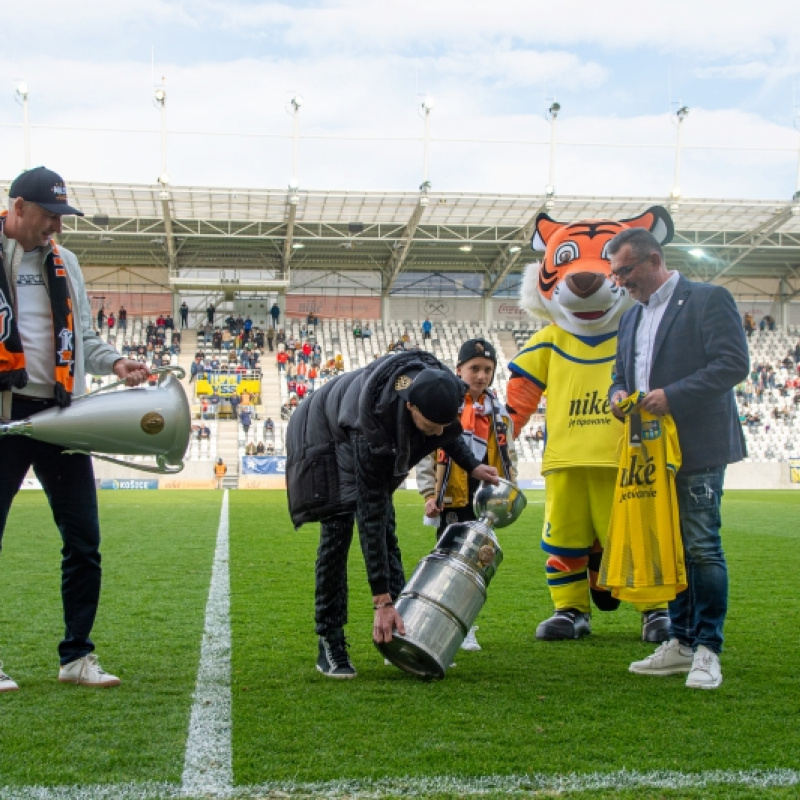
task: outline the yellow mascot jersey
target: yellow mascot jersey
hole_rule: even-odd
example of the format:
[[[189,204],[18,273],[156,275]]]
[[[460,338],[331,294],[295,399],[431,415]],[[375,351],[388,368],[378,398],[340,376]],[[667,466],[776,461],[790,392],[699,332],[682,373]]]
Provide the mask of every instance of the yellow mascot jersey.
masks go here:
[[[596,337],[579,337],[551,324],[534,334],[522,350],[509,364],[509,371],[534,382],[546,392],[546,440],[541,473],[569,467],[584,466],[600,466],[616,468],[622,427],[612,415],[607,397],[614,365],[617,337],[616,332]]]
[[[635,406],[638,397],[630,397],[619,406],[626,413],[624,438],[609,528],[598,580],[599,585],[610,590],[615,597],[629,602],[652,603],[670,601],[687,586],[677,498],[674,481],[681,462],[681,457],[676,426],[671,416],[656,417]]]

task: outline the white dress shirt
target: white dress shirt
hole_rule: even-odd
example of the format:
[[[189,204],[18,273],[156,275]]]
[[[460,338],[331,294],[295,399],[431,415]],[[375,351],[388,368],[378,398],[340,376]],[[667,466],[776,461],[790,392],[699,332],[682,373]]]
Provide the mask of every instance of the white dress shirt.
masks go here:
[[[652,365],[654,345],[657,331],[666,309],[668,302],[678,283],[680,275],[677,271],[670,271],[670,277],[650,297],[647,303],[642,303],[642,311],[639,324],[636,333],[635,358],[635,368],[636,390],[648,393],[650,389],[649,381]]]

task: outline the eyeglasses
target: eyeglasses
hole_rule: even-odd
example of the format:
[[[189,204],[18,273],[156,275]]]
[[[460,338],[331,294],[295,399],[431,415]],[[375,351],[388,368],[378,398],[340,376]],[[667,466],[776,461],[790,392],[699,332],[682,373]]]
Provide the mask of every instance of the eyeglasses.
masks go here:
[[[619,280],[627,278],[633,271],[637,267],[651,258],[651,254],[648,255],[632,264],[621,267],[616,270],[611,270],[611,275],[614,279]]]

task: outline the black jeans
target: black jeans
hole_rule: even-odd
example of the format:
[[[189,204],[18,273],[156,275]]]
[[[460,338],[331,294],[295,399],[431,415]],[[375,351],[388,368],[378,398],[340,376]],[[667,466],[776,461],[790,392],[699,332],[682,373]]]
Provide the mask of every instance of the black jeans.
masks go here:
[[[58,646],[62,666],[95,650],[90,635],[96,617],[101,585],[101,557],[99,552],[100,534],[94,475],[90,456],[83,455],[63,455],[63,447],[38,441],[24,436],[11,435],[0,438],[0,546],[11,505],[31,465],[46,494],[63,541],[62,554],[62,599],[66,634]],[[12,419],[24,419],[52,406],[54,402],[15,398],[12,409]]]
[[[318,635],[326,635],[329,631],[343,627],[348,622],[348,556],[354,530],[355,514],[347,513],[323,519],[315,569],[315,630]],[[382,522],[380,535],[385,538],[388,553],[389,573],[389,592],[393,600],[397,598],[405,584],[405,579],[400,551],[396,535],[394,508],[390,500],[380,511]],[[365,560],[370,558],[367,529],[368,525],[364,524],[363,516],[359,514],[359,532]]]

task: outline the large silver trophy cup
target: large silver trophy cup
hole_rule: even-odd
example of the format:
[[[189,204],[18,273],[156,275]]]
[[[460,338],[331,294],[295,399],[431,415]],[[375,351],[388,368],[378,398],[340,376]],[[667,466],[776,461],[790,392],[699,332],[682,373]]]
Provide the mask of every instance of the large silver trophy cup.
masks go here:
[[[525,496],[514,484],[501,479],[498,486],[482,483],[475,495],[473,505],[477,521],[453,523],[446,528],[432,553],[422,559],[397,600],[396,608],[403,620],[406,633],[402,635],[395,631],[391,642],[376,645],[391,663],[410,674],[423,678],[443,678],[462,642],[486,601],[487,588],[503,557],[494,529],[512,524],[519,517],[527,502]]]
[[[41,441],[66,447],[66,453],[86,453],[96,458],[143,471],[171,474],[181,471],[191,432],[191,413],[184,390],[172,372],[176,372],[181,377],[185,374],[179,366],[153,370],[160,375],[156,387],[128,389],[116,392],[107,391],[125,382],[121,381],[73,400],[68,408],[50,408],[23,420],[0,423],[0,435],[23,435]],[[155,456],[156,465],[126,461],[103,454],[139,456]]]

